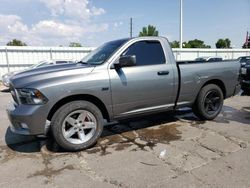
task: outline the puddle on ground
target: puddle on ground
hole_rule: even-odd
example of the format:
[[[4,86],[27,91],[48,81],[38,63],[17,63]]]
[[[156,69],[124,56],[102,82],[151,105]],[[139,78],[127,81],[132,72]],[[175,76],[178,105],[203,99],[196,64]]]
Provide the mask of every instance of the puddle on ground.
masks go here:
[[[181,125],[176,124],[172,124],[170,125],[162,125],[157,128],[151,129],[142,129],[137,131],[138,134],[140,139],[147,141],[162,143],[167,143],[171,141],[177,140],[181,138],[180,134],[182,133],[176,128],[180,126]]]
[[[113,133],[113,135],[106,136],[101,138],[95,147],[85,151],[89,154],[94,154],[96,153],[101,155],[105,155],[110,154],[114,151],[119,151],[127,149],[130,151],[134,151],[141,150],[147,151],[148,148],[152,150],[154,146],[155,147],[157,143],[168,143],[172,141],[177,140],[181,138],[181,132],[176,128],[182,125],[177,124],[161,125],[156,127],[152,127],[135,130],[131,130],[126,132],[121,132],[121,129],[124,130],[124,125],[119,125],[119,124],[114,127],[108,128],[108,132],[109,131]]]
[[[249,124],[250,122],[247,120],[249,120],[249,116],[248,107],[244,107],[239,110],[235,108],[227,106],[223,106],[223,109],[219,116],[214,120],[215,122],[220,123],[228,124],[232,121],[236,121],[245,124]]]
[[[250,115],[249,117],[250,113],[250,107],[244,107],[243,106],[242,111],[245,112],[246,116],[245,118],[246,120],[250,120]],[[249,122],[250,124],[250,121]]]

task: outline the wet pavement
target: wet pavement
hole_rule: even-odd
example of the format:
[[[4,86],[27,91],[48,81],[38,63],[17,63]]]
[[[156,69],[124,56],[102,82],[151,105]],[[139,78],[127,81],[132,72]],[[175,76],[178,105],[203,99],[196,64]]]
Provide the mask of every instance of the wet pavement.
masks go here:
[[[65,152],[56,145],[51,138],[40,138],[14,135],[8,128],[9,121],[5,112],[5,107],[11,98],[9,92],[0,92],[0,117],[1,121],[0,132],[0,187],[25,187],[29,186],[44,187],[144,187],[250,187],[250,151],[249,147],[250,139],[250,96],[237,96],[226,100],[221,114],[213,121],[200,121],[195,117],[190,109],[183,109],[176,112],[168,112],[111,124],[105,127],[103,134],[95,146],[85,151],[74,153]]]

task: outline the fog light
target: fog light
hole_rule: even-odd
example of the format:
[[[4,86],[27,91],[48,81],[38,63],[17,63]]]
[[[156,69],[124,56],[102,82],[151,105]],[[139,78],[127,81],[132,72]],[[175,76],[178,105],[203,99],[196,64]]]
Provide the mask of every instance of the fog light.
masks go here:
[[[28,125],[25,123],[20,123],[21,128],[26,129],[28,129]]]

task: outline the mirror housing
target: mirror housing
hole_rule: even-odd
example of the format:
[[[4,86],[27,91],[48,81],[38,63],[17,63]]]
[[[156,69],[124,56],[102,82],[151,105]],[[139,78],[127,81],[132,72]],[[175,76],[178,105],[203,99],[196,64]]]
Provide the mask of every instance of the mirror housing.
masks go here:
[[[135,66],[136,64],[136,56],[134,55],[130,56],[121,56],[119,59],[119,63],[113,65],[115,65],[115,68],[119,68],[126,67]]]

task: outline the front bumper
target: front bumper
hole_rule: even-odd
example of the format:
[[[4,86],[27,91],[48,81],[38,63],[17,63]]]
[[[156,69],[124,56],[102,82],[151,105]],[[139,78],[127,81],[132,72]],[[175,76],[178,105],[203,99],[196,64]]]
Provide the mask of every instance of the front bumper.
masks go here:
[[[41,105],[17,105],[13,102],[12,102],[7,106],[7,111],[8,117],[11,123],[10,128],[13,133],[25,135],[46,135],[47,132],[49,128],[50,123],[47,119],[47,115],[44,112],[43,106]]]

